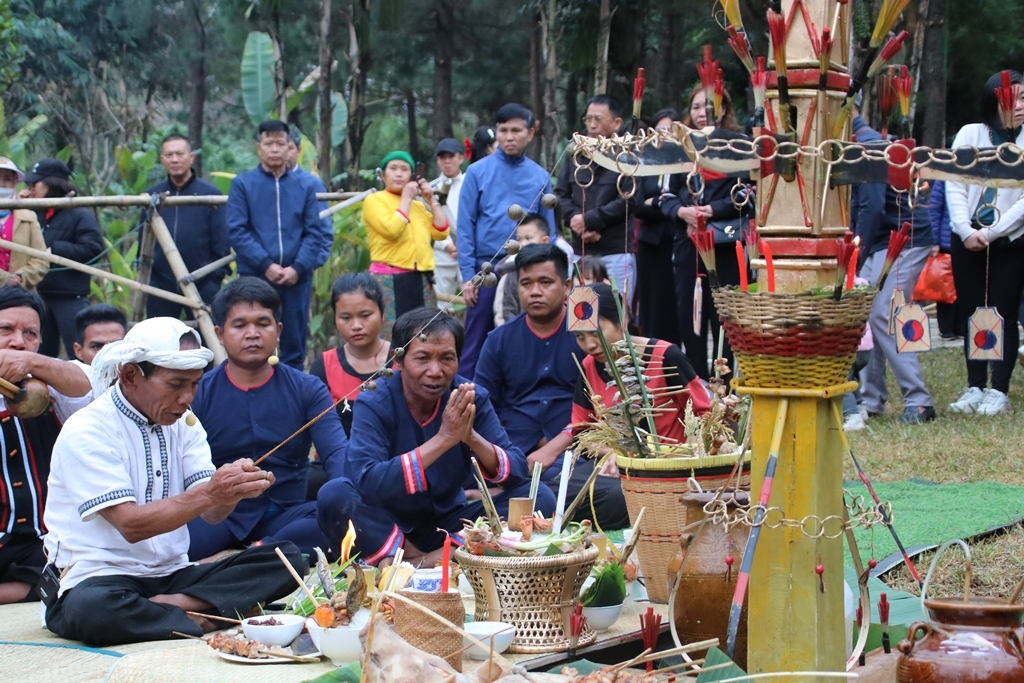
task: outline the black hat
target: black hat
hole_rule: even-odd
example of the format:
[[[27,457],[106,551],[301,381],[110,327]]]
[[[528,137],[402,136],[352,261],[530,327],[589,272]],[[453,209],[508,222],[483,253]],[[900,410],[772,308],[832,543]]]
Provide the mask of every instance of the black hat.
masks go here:
[[[458,154],[464,154],[465,151],[462,144],[452,138],[445,138],[438,143],[436,154],[438,156],[443,153]]]
[[[71,171],[65,163],[57,159],[51,158],[45,158],[38,161],[32,168],[30,172],[26,174],[25,181],[28,185],[32,185],[41,180],[48,177],[53,177],[68,180],[70,179]]]

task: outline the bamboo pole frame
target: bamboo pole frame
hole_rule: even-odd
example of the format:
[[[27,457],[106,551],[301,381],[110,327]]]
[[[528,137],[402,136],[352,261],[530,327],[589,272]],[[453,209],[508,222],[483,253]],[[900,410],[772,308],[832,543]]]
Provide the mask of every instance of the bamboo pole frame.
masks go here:
[[[127,278],[53,254],[47,251],[38,250],[21,244],[8,241],[0,238],[0,247],[40,258],[54,264],[87,273],[92,276],[103,278],[130,288],[143,291],[150,295],[159,297],[191,308],[195,305],[194,301],[183,296]]]
[[[151,206],[153,194],[130,195],[94,196],[48,198],[6,199],[0,200],[0,209],[31,209],[90,207],[138,207],[142,208]],[[197,205],[218,206],[228,202],[228,195],[208,195],[206,196],[164,196],[160,198],[160,206],[176,206]],[[317,193],[317,201],[342,201],[352,199],[361,193],[349,192],[335,192],[333,193]]]

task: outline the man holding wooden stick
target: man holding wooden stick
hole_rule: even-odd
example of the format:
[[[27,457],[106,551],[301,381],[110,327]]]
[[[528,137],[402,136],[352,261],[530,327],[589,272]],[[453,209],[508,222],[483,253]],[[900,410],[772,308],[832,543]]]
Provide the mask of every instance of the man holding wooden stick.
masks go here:
[[[225,519],[242,499],[259,496],[275,482],[272,473],[256,467],[251,459],[241,459],[214,470],[205,430],[187,411],[212,352],[201,347],[197,333],[179,320],[163,317],[139,322],[124,339],[105,346],[93,361],[93,387],[115,386],[67,421],[54,447],[45,517],[49,531],[44,541],[48,560],[39,588],[45,602],[47,627],[59,636],[99,646],[172,638],[175,632],[199,636],[220,626],[187,611],[230,617],[248,613],[261,603],[278,599],[293,590],[292,576],[274,552],[281,547],[292,566],[306,570],[300,551],[289,542],[262,545],[212,563],[193,565],[188,562],[189,533],[185,524],[199,516],[212,523]]]

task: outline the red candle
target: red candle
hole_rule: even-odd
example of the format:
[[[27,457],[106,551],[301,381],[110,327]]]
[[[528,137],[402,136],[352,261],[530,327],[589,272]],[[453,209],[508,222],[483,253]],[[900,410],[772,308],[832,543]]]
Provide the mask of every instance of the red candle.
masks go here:
[[[766,274],[768,293],[775,293],[775,273],[772,253],[770,245],[766,240],[760,240],[760,248],[763,256],[766,262],[767,276]]]
[[[854,281],[856,273],[856,269],[859,258],[859,247],[855,246],[852,251],[852,254],[847,266],[846,289],[854,289]]]
[[[748,290],[748,283],[747,266],[744,247],[741,241],[737,240],[735,243],[736,255],[738,263],[740,275],[740,285],[742,291],[747,292]]]
[[[446,535],[443,548],[442,561],[442,573],[441,592],[446,594],[449,590],[450,572],[451,548],[451,536],[446,532]]]

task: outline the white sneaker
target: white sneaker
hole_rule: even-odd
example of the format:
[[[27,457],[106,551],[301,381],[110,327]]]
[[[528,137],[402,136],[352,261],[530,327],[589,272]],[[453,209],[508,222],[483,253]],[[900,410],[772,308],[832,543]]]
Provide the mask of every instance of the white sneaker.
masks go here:
[[[976,414],[989,416],[998,414],[1009,410],[1010,403],[1007,395],[995,389],[986,389],[984,397],[981,403],[976,409]]]
[[[845,416],[843,428],[845,432],[850,432],[863,430],[866,426],[865,421],[861,414],[858,412]]]
[[[862,419],[862,421],[866,423],[869,418],[869,414],[865,402],[858,403],[858,410],[859,414]]]
[[[976,412],[986,396],[985,390],[975,387],[969,387],[960,397],[957,401],[949,405],[949,411],[956,413],[971,414]]]

